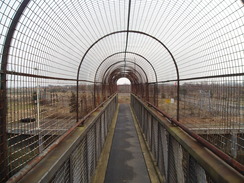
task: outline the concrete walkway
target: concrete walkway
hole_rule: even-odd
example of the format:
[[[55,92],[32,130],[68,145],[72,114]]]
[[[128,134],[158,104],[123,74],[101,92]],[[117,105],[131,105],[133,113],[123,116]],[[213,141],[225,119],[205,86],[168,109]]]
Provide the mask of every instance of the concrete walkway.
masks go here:
[[[138,138],[135,128],[129,104],[120,104],[118,117],[114,135],[110,155],[106,175],[105,179],[105,183],[150,183],[150,181],[146,166]]]

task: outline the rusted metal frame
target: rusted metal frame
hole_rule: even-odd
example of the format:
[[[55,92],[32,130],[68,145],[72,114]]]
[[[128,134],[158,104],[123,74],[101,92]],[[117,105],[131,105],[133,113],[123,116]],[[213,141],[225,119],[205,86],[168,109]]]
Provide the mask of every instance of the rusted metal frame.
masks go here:
[[[132,84],[138,84],[139,83],[139,79],[137,75],[131,72],[125,76],[130,80]],[[118,75],[115,81],[116,83],[118,79],[124,75],[121,74],[119,75]]]
[[[138,95],[138,85],[140,84],[136,83],[135,86],[135,95]]]
[[[1,74],[6,74],[4,75],[8,74],[22,76],[35,78],[50,79],[56,80],[67,81],[78,81],[75,79],[70,79],[66,78],[54,77],[39,75],[24,73],[15,72],[11,71],[1,71]],[[81,82],[94,83],[94,85],[99,84],[102,82],[98,82],[86,80],[80,80],[79,78],[78,82]],[[78,116],[79,112],[78,105],[79,107],[79,101],[77,97],[76,114],[77,112],[77,121],[79,120]],[[94,106],[95,107],[96,107],[95,103]],[[95,95],[95,92],[94,93]]]
[[[153,136],[152,138],[153,134],[153,118],[154,120],[153,116],[151,116],[150,129],[150,140],[149,138],[150,142],[150,146],[149,146],[151,149],[152,152],[152,147],[153,139],[152,141]]]
[[[103,95],[102,101],[106,100],[103,98],[107,96],[106,93],[106,84],[102,84],[102,97]]]
[[[109,66],[105,71],[102,78],[102,82],[104,83],[104,78],[109,69],[115,65],[121,63],[125,61],[119,61]],[[148,79],[147,75],[145,71],[140,65],[136,64],[143,72],[146,78],[147,83],[148,83]],[[129,61],[126,62],[130,63],[134,63],[135,62]]]
[[[136,89],[137,91],[136,87],[138,83],[138,78],[135,76],[129,75],[125,76],[131,81],[131,90],[133,91],[130,91],[136,93]],[[117,78],[116,77],[114,83],[116,83],[117,79],[123,76],[122,74],[120,75],[118,75]],[[115,86],[117,86],[116,84]]]
[[[156,82],[154,85],[154,105],[157,106],[158,106],[158,86]],[[176,99],[179,100],[179,99],[180,98]],[[177,113],[179,111],[178,109]],[[178,119],[178,118],[177,117],[177,119]]]
[[[22,76],[34,78],[50,79],[56,80],[71,81],[77,81],[76,79],[72,79],[66,78],[55,77],[40,75],[31,74],[27,73],[23,73],[12,71],[1,71],[0,74],[4,74],[8,75],[7,74],[11,75]],[[80,82],[95,83],[100,83],[102,82],[97,82],[86,80],[79,80]]]
[[[137,79],[139,77],[139,79],[137,80],[139,83],[142,83],[144,79],[142,76],[137,70],[135,70],[134,68],[131,68],[131,70],[128,69],[129,72],[128,75],[131,75],[131,76],[137,76]],[[138,74],[136,75],[136,74]],[[138,75],[138,76],[137,75]]]
[[[94,136],[95,140],[94,138],[95,144],[95,152],[94,157],[95,155],[95,166],[97,166],[98,159],[97,152],[97,142],[98,144],[97,139],[97,131],[96,124],[94,124],[94,130],[95,136],[94,134],[95,138]]]
[[[183,81],[196,80],[206,79],[219,78],[231,77],[244,76],[244,73],[236,73],[234,74],[230,74],[218,75],[208,76],[200,77],[188,78],[180,79],[180,81]],[[171,82],[175,82],[178,80],[166,80],[164,81],[158,81],[158,83],[166,83]],[[148,84],[152,84],[156,82],[151,82]]]
[[[128,11],[127,27],[126,38],[125,52],[124,55],[124,71],[125,73],[126,64],[127,60],[126,62],[126,57],[128,45],[129,35],[130,25],[130,21],[131,7],[131,0],[129,0]]]
[[[89,113],[71,128],[67,131],[61,136],[52,144],[40,154],[35,158],[32,160],[23,168],[17,173],[8,180],[8,183],[15,183],[19,181],[35,166],[52,151],[66,138],[78,127],[82,125],[91,115],[101,107],[103,106],[103,108],[100,112],[99,110],[99,115],[98,115],[94,118],[93,123],[88,124],[88,125],[85,129],[80,138],[83,136],[85,136],[92,126],[96,120],[100,118],[101,115],[104,111],[114,99],[115,101],[117,96],[116,94],[112,96],[108,99],[108,100],[102,103],[95,109]],[[68,149],[69,153],[71,150],[72,149]]]
[[[158,142],[157,145],[157,149],[158,147],[157,151],[158,149],[157,153],[158,157],[157,155],[157,167],[159,164],[159,157],[160,149],[159,151],[160,142],[159,144],[161,135],[160,128],[160,123],[158,123],[157,128],[157,134],[158,132],[157,137]]]
[[[132,30],[120,30],[122,31],[117,31],[110,33],[106,35],[105,35],[94,42],[86,51],[82,58],[78,67],[77,74],[77,107],[78,105],[78,89],[80,69],[83,62],[85,58],[88,53],[93,47],[95,45],[100,41],[105,38],[115,34],[124,33],[132,33],[141,34],[149,37],[155,40],[163,46],[167,51],[170,55],[175,66],[176,71],[177,75],[177,120],[179,120],[179,101],[180,81],[179,71],[178,66],[175,59],[173,55],[165,44],[155,37],[151,35],[144,32]],[[77,122],[78,120],[78,110],[77,112]]]
[[[139,77],[138,79],[139,76],[141,81],[143,80],[141,74],[136,70],[134,70],[132,67],[132,70],[130,70],[127,71],[136,71],[134,72],[130,72],[125,74],[122,72],[121,71],[121,70],[117,68],[117,69],[113,71],[109,76],[108,74],[108,80],[106,77],[103,82],[105,82],[106,79],[106,81],[109,80],[111,77],[116,76],[117,76],[116,80],[113,80],[114,84],[120,77],[124,77],[125,75],[130,76],[128,75],[133,76],[134,76],[135,79],[139,81]],[[135,74],[137,73],[138,75]],[[116,74],[113,74],[114,73]],[[117,74],[118,73],[120,74]]]
[[[136,76],[126,75],[127,79],[128,77],[130,81],[133,81],[132,84],[134,86],[138,85],[138,78]],[[116,76],[116,78],[115,83],[119,78],[124,76],[121,72],[120,74]],[[116,86],[117,86],[117,85],[116,84]]]
[[[97,69],[95,74],[94,81],[96,80],[99,69],[104,62],[107,61],[107,60],[115,55],[120,54],[125,52],[118,52],[116,53],[115,53],[105,58],[100,64]],[[151,63],[144,57],[142,55],[132,52],[126,52],[128,53],[136,55],[144,59],[144,61],[145,59],[147,63],[149,63],[154,72],[156,81],[157,83],[157,75],[155,69]],[[135,64],[135,63],[131,61],[127,61],[127,62],[131,62],[131,63]],[[137,64],[135,65],[139,66],[143,71],[142,67],[141,67]],[[107,72],[108,68],[107,70],[104,72]],[[146,84],[147,86],[148,81]],[[103,77],[104,79],[104,74]],[[147,89],[146,91],[148,92]],[[144,72],[145,74],[145,71]],[[103,82],[103,79],[102,80]]]
[[[146,100],[149,101],[149,85],[150,84],[146,83]]]
[[[38,166],[40,167],[36,167],[34,172],[32,172],[24,178],[24,182],[29,181],[29,176],[31,179],[31,181],[36,182],[49,182],[50,180],[56,172],[60,169],[62,164],[66,161],[66,159],[70,157],[70,156],[77,146],[83,139],[86,144],[87,140],[86,138],[88,133],[92,128],[94,128],[95,123],[99,123],[101,117],[104,112],[105,111],[112,105],[116,105],[117,103],[116,104],[117,95],[115,95],[115,96],[109,103],[105,105],[103,109],[97,111],[98,114],[92,115],[92,116],[89,120],[88,126],[87,126],[82,130],[83,129],[78,129],[73,132],[68,138],[68,140],[64,141],[64,148],[62,143],[61,146],[57,147],[60,149],[55,149],[53,153],[52,152],[51,157],[47,157],[48,159],[46,159]],[[45,160],[46,162],[49,158],[52,162],[54,156],[54,164],[48,165],[46,166]],[[55,154],[55,150],[58,151],[58,157],[57,159]],[[85,148],[85,153],[82,155],[86,155],[87,148]],[[45,171],[40,171],[43,167],[44,166]],[[90,178],[88,172],[86,172],[88,176],[88,180]],[[36,176],[37,174],[38,178],[36,180]],[[87,156],[85,158],[87,161]],[[85,165],[86,166],[89,164]],[[33,179],[34,176],[34,181]]]
[[[104,79],[109,81],[108,82],[111,80],[111,83],[115,84],[118,79],[125,76],[122,72],[119,71],[121,70],[117,70],[113,71],[109,76],[108,74],[108,79],[106,78]],[[137,75],[134,74],[136,73],[130,72],[130,74],[127,74],[127,78],[131,78],[131,81],[133,81],[137,82],[139,79]],[[139,75],[140,77],[140,73],[138,73]],[[142,78],[141,79],[142,81]],[[105,81],[104,82],[105,84]]]
[[[94,78],[94,84],[95,86],[95,83],[99,83],[97,82],[96,81],[97,75],[99,70],[103,63],[109,59],[110,58],[118,54],[124,53],[126,52],[117,52],[113,54],[108,56],[109,57],[107,57],[101,62],[96,70]],[[149,60],[147,59],[143,56],[137,53],[133,52],[127,52],[127,53],[136,55],[142,58],[150,65],[154,72],[156,82],[158,81],[156,71],[155,69]],[[135,65],[139,66],[138,64]],[[104,86],[104,83],[103,84]]]
[[[158,98],[158,92],[157,83],[149,83],[149,87],[151,85],[153,85],[153,104],[156,106],[158,106],[158,102],[157,104]],[[149,98],[147,101],[150,102]]]
[[[8,179],[9,175],[8,174],[8,166],[7,157],[8,151],[7,138],[7,134],[6,130],[7,126],[7,79],[7,73],[6,73],[9,55],[9,52],[14,33],[21,17],[30,0],[23,0],[23,1],[20,5],[13,18],[11,23],[5,40],[3,46],[2,58],[1,63],[0,84],[0,128],[1,126],[0,133],[0,138],[2,139],[0,143],[2,143],[0,146],[0,151],[2,152],[0,156],[0,164],[3,169],[2,173],[0,174],[1,178],[0,182],[2,179],[4,180]]]
[[[94,84],[94,93],[93,97],[94,103],[94,107],[96,104],[96,84]],[[104,81],[102,81],[102,84],[105,85],[107,83]],[[109,76],[114,76],[112,74]],[[116,71],[116,70],[115,69],[115,71]]]
[[[127,50],[127,53],[136,55],[142,58],[150,65],[154,72],[156,82],[158,82],[158,79],[157,74],[155,69],[149,60],[147,59],[143,56],[137,53],[133,52],[128,52]],[[109,59],[110,58],[118,54],[125,53],[123,52],[117,52],[115,53],[111,55],[110,55],[103,60],[99,65],[95,73],[94,81],[94,83],[97,77],[98,72],[103,63]]]
[[[102,79],[103,82],[104,80],[105,75],[111,67],[124,61],[119,61],[109,66],[104,73]],[[148,78],[146,72],[145,71],[140,65],[136,64],[143,72],[146,78],[147,83],[148,82]],[[129,61],[126,62],[130,63],[134,63],[135,62]]]
[[[94,84],[93,89],[93,104],[95,108],[96,106],[96,84]]]
[[[147,102],[145,103],[136,96],[135,95],[131,95],[134,99],[138,101],[143,108],[147,110],[170,134],[179,143],[184,147],[193,158],[197,160],[197,161],[206,171],[211,177],[218,182],[238,182],[242,183],[244,181],[243,170],[243,165],[237,162],[241,167],[239,167],[239,171],[228,163],[214,152],[207,147],[198,140],[201,138],[196,138],[188,133],[182,128],[179,126],[183,126],[178,122],[168,117],[168,115],[163,112],[159,109],[151,104]],[[149,108],[152,107],[156,112]],[[218,150],[220,153],[224,153],[222,151]],[[206,144],[210,144],[207,141]],[[145,105],[148,104],[148,107]],[[213,146],[213,148],[217,148]]]
[[[147,101],[148,106],[153,108],[154,109],[166,118],[173,124],[179,127],[188,134],[196,140],[205,147],[211,151],[220,158],[232,167],[242,174],[244,174],[244,165],[241,164],[237,161],[226,154],[215,146],[213,145],[203,138],[190,130],[177,120],[172,118],[166,113],[159,109],[159,108],[148,102]],[[144,105],[142,102],[141,103]]]

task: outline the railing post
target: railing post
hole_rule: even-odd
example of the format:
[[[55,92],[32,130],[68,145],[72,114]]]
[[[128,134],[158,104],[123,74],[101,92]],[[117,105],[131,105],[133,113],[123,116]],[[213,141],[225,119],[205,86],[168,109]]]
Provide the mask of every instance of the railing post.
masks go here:
[[[89,173],[89,160],[88,155],[89,157],[88,150],[88,134],[86,134],[85,139],[85,144],[86,142],[85,147],[86,147],[85,150],[85,154],[84,152],[86,160],[86,166],[85,164],[86,168],[86,172],[87,170],[86,175],[87,176],[86,179],[89,183],[89,176],[90,178]]]
[[[149,85],[150,84],[146,83],[146,101],[149,101]]]
[[[94,82],[94,87],[93,96],[94,108],[96,108],[96,84]]]
[[[157,83],[155,83],[154,86],[154,105],[157,106],[158,106],[158,92]]]
[[[8,176],[8,172],[7,151],[8,151],[7,144],[7,104],[6,95],[7,97],[6,80],[6,76],[5,74],[1,74],[1,78],[0,101],[0,167],[2,167],[2,169],[0,171],[0,178],[1,176],[0,182],[4,180],[7,180]]]

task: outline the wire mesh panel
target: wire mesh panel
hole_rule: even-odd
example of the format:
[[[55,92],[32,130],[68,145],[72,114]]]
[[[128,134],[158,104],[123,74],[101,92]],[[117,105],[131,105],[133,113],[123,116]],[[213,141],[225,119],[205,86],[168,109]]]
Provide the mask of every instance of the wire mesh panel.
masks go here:
[[[158,84],[158,107],[167,113],[171,116],[175,118],[176,118],[177,114],[177,86],[175,82],[170,82],[166,84]]]
[[[165,177],[167,177],[168,169],[168,159],[169,161],[168,154],[169,154],[168,151],[169,148],[168,145],[169,140],[168,135],[169,137],[168,133],[165,128],[161,125],[159,127],[159,136],[158,141],[159,139],[158,146],[158,154],[158,166],[161,174]]]
[[[116,81],[122,77],[127,77],[131,82],[132,92],[163,110],[189,128],[241,163],[243,163],[243,105],[244,101],[243,82],[244,73],[243,58],[244,41],[243,37],[244,27],[244,10],[243,0],[214,1],[210,0],[201,1],[183,0],[148,1],[131,0],[119,1],[108,1],[104,0],[82,1],[62,0],[54,1],[16,0],[0,0],[0,56],[1,60],[0,103],[0,149],[0,162],[4,169],[0,171],[1,177],[6,180],[47,147],[59,136],[116,91]],[[143,110],[139,109],[140,113],[144,115]]]
[[[62,165],[62,169],[59,169],[57,173],[56,171],[56,174],[50,182],[53,183],[67,183],[71,182],[70,177],[71,179],[70,172],[70,164],[69,159],[64,163]]]
[[[152,124],[152,142],[151,140],[152,144],[152,150],[151,148],[152,153],[157,161],[158,159],[158,143],[159,145],[158,140],[159,135],[158,132],[158,123],[153,117]]]
[[[170,138],[169,139],[169,148],[168,152],[169,150],[168,162],[168,166],[167,181],[170,182],[177,182],[178,180],[177,176],[176,167],[177,166],[175,160],[177,157],[175,153],[174,155],[175,151],[173,144],[172,146],[172,141],[173,141],[172,137]]]
[[[104,133],[106,137],[108,133],[108,123],[109,123],[106,117],[106,113],[104,113]]]
[[[242,93],[243,88],[241,84],[238,84],[238,77],[234,77],[230,79],[210,79],[206,81],[201,81],[200,83],[192,82],[187,82],[181,87],[180,98],[180,121],[193,131],[199,134],[203,137],[226,153],[240,162],[243,163],[243,147],[242,138],[238,138],[243,134],[243,113],[242,105],[243,91]]]
[[[189,182],[210,182],[207,180],[207,176],[203,168],[190,156],[189,163],[190,167],[189,165],[189,171],[188,169],[189,173],[189,179],[188,177]],[[213,182],[212,180],[211,182]]]
[[[102,149],[101,136],[101,120],[99,119],[96,123],[96,151],[97,155],[96,153],[97,161],[98,159]]]
[[[105,136],[106,138],[105,134],[106,136],[105,132],[105,128],[104,124],[105,126],[104,115],[102,115],[101,120],[101,143],[102,147],[105,141]]]
[[[63,166],[58,167],[52,178],[52,182],[56,182],[60,180],[71,182],[83,182],[85,183],[90,182],[95,170],[98,160],[100,156],[103,145],[108,131],[104,129],[107,128],[107,123],[111,123],[114,116],[112,115],[108,118],[106,118],[107,122],[104,121],[104,117],[108,110],[112,108],[114,109],[113,112],[115,112],[117,104],[117,100],[116,97],[113,97],[109,104],[107,104],[105,109],[99,113],[97,118],[88,126],[88,131],[83,135],[81,140],[77,146],[73,148],[75,149],[68,155],[67,161],[66,159],[64,165],[69,170],[63,169]]]
[[[8,81],[11,82],[11,87],[9,84],[8,97],[7,131],[8,135],[8,159],[9,175],[12,175],[21,169],[29,161],[42,152],[59,137],[76,124],[76,115],[74,107],[75,99],[71,88],[75,89],[73,82],[63,81],[58,83],[61,85],[56,85],[57,80],[51,80],[18,76],[14,76]]]
[[[147,142],[156,164],[163,178],[167,182],[217,182],[221,181],[226,180],[225,178],[221,179],[226,175],[216,174],[212,172],[218,170],[212,170],[210,169],[217,167],[220,163],[222,168],[229,166],[221,161],[214,165],[212,164],[207,165],[207,161],[209,161],[210,155],[203,152],[203,151],[199,149],[204,149],[206,151],[205,147],[200,145],[193,140],[190,136],[181,136],[184,132],[177,127],[172,124],[171,123],[170,119],[159,117],[158,113],[152,110],[144,103],[137,97],[131,94],[131,98],[133,110],[138,120],[139,120],[141,114],[139,109],[142,108],[143,114],[148,113],[147,116],[151,116],[151,120],[141,120],[144,122],[138,122],[145,136]],[[144,123],[148,123],[148,128],[143,128]],[[195,143],[187,145],[190,141],[194,141]],[[243,176],[239,179],[243,181]],[[229,180],[238,180],[234,178]],[[238,172],[236,176],[240,175]],[[214,158],[218,159],[215,155]]]
[[[152,120],[153,120],[151,115],[148,113],[148,120],[146,129],[147,129],[144,133],[147,140],[147,141],[151,143],[152,137],[151,139],[152,135]]]
[[[87,165],[87,155],[86,151],[87,147],[86,143],[86,139],[84,138],[71,155],[70,158],[71,165],[72,177],[72,182],[77,183],[82,182],[80,183],[84,183],[88,182],[88,172]]]
[[[93,125],[87,134],[87,145],[86,149],[87,153],[88,172],[88,178],[89,176],[88,183],[89,181],[91,176],[92,176],[96,166],[96,147],[95,130],[95,125]]]
[[[146,127],[147,122],[148,124],[147,119],[147,115],[144,109],[142,109],[142,129],[145,133]]]

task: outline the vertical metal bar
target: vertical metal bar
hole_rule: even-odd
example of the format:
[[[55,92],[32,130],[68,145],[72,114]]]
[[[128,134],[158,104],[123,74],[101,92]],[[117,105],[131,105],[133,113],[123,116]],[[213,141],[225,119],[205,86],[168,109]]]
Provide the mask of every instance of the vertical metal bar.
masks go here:
[[[146,83],[146,101],[149,101],[149,85],[150,84]]]
[[[185,159],[186,157],[186,172],[187,170],[186,175],[186,181],[189,182],[190,182],[190,172],[191,174],[190,169],[190,157],[189,153],[187,153]]]
[[[95,135],[94,134],[95,138],[95,168],[97,165],[98,158],[97,154],[98,150],[97,152],[97,132],[96,125],[97,121],[94,125],[94,129],[95,127],[94,131]]]
[[[73,165],[72,156],[70,156],[69,159],[69,180],[70,182],[74,182],[73,168],[72,163]]]
[[[85,140],[86,144],[86,147],[85,151],[86,157],[86,167],[87,171],[86,174],[88,183],[90,178],[89,173],[89,160],[88,155],[89,157],[88,150],[88,135],[87,133],[85,139],[86,137],[86,142]]]
[[[11,44],[16,27],[23,12],[28,4],[30,0],[24,0],[20,6],[12,20],[12,22],[9,28],[4,44],[3,48],[3,52],[1,64],[0,83],[0,140],[0,153],[1,151],[0,155],[0,165],[3,169],[2,173],[0,173],[1,180],[0,181],[5,180],[7,180],[8,176],[8,172],[7,151],[8,151],[7,144],[7,131],[6,133],[7,127],[7,78],[6,73],[8,61],[9,52]]]
[[[158,147],[157,152],[157,167],[159,164],[159,151],[160,153],[159,147],[159,143],[161,135],[160,134],[160,123],[157,121],[158,126],[156,127],[158,127],[157,132],[158,130],[157,137],[158,138],[157,145],[157,149]]]
[[[94,101],[93,100],[94,104],[94,108],[96,108],[96,84],[94,82],[94,88],[93,95],[93,99]]]
[[[180,103],[180,82],[178,77],[177,82],[177,121],[179,121],[179,117]]]
[[[156,102],[157,92],[157,87],[156,89],[157,86],[155,82],[154,87],[154,105],[157,106]]]
[[[102,95],[102,101],[105,101],[105,98],[103,97],[106,97],[106,85],[104,84],[102,84],[102,93],[101,91]]]
[[[149,146],[150,146],[152,152],[152,140],[153,136],[152,138],[153,130],[153,121],[154,117],[152,116],[151,120],[150,129],[150,142]]]
[[[77,88],[76,95],[76,122],[80,121],[79,120],[79,81],[77,78],[77,85],[76,90]],[[83,123],[82,124],[83,126]]]
[[[129,0],[128,11],[127,27],[126,38],[125,52],[124,59],[124,72],[125,74],[126,61],[126,57],[128,45],[129,33],[130,20],[131,6],[131,0]]]
[[[3,180],[7,180],[8,176],[8,172],[7,151],[8,151],[7,144],[7,131],[6,133],[7,127],[7,102],[6,95],[7,97],[6,80],[6,76],[5,74],[1,74],[1,81],[0,100],[0,166],[3,168],[1,172],[0,170],[0,178],[1,176],[0,182],[3,178]]]

